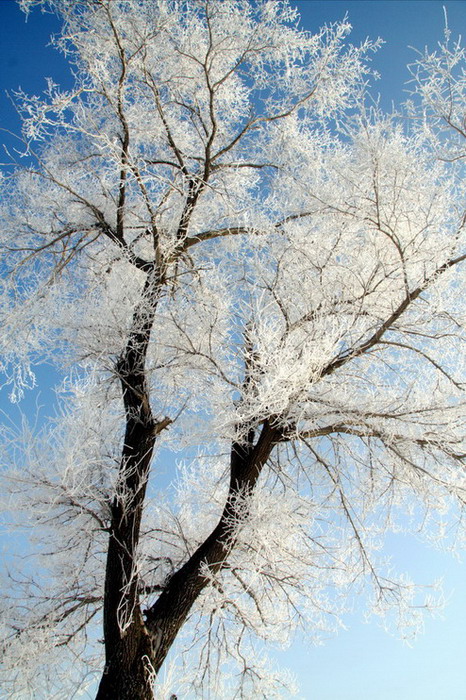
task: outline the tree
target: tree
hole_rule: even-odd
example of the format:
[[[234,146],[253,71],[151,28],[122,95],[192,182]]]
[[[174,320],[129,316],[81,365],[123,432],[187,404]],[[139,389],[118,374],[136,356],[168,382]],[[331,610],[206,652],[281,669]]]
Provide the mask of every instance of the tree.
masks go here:
[[[349,590],[369,580],[378,612],[397,609],[403,621],[416,593],[412,583],[389,575],[373,555],[381,535],[405,510],[424,520],[428,532],[437,512],[463,508],[465,491],[464,344],[464,210],[460,152],[447,145],[464,136],[464,82],[459,45],[419,57],[411,126],[366,104],[367,57],[378,44],[346,45],[349,24],[342,22],[312,35],[298,28],[296,14],[286,2],[231,0],[56,0],[46,3],[64,18],[59,45],[76,69],[76,88],[66,93],[51,83],[44,99],[20,95],[27,167],[15,167],[4,179],[2,213],[3,364],[16,398],[33,379],[33,364],[48,361],[65,372],[60,416],[40,431],[5,437],[5,461],[13,465],[5,476],[8,511],[35,534],[31,554],[9,568],[10,594],[4,598],[4,649],[13,696],[31,687],[61,697],[101,656],[94,623],[102,620],[105,663],[97,698],[148,699],[175,639],[188,629],[186,662],[193,692],[271,698],[282,679],[266,672],[250,652],[251,638],[283,639],[300,624],[316,630],[331,622]],[[175,488],[171,486],[177,453],[183,458]]]

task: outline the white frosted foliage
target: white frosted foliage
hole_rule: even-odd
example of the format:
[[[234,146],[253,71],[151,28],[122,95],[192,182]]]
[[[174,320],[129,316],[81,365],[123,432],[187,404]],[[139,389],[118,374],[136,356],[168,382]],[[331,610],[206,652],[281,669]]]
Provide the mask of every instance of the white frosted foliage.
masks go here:
[[[75,86],[66,93],[51,83],[42,98],[18,94],[26,166],[5,168],[1,199],[0,368],[13,402],[35,385],[34,366],[47,361],[61,373],[56,416],[37,425],[4,426],[1,486],[5,525],[15,533],[4,576],[1,617],[7,691],[11,697],[69,697],[95,682],[104,665],[101,627],[108,539],[138,501],[133,559],[120,593],[134,602],[118,608],[121,640],[147,614],[219,529],[219,559],[197,564],[202,585],[156,683],[157,697],[241,698],[290,697],[296,685],[266,659],[266,645],[287,646],[301,629],[314,641],[339,628],[353,598],[365,591],[370,609],[408,637],[423,624],[419,610],[436,604],[403,573],[393,572],[383,553],[384,533],[414,526],[431,542],[464,538],[466,337],[464,170],[464,51],[448,31],[437,52],[418,54],[407,119],[369,107],[370,55],[379,42],[351,46],[347,21],[311,33],[301,30],[289,2],[233,0],[103,0],[99,2],[22,0],[26,12],[41,4],[63,17],[63,33],[55,40],[75,68]],[[142,423],[153,443],[134,466],[128,446]],[[137,471],[150,452],[149,467]]]

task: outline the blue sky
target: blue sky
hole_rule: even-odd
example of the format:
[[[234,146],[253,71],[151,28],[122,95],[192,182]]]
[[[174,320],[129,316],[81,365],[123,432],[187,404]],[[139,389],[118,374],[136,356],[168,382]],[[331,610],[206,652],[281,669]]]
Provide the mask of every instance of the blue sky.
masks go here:
[[[380,628],[377,621],[363,622],[363,606],[356,601],[354,613],[346,618],[347,629],[321,647],[307,647],[298,640],[291,650],[276,655],[297,674],[305,700],[454,700],[465,700],[466,693],[466,567],[447,554],[426,547],[414,536],[392,536],[388,540],[388,549],[399,571],[408,570],[414,580],[424,583],[443,577],[448,604],[442,614],[426,621],[424,632],[410,648]],[[347,13],[353,26],[352,41],[357,43],[368,37],[382,37],[386,42],[373,60],[373,66],[382,76],[374,86],[374,94],[381,93],[381,105],[388,109],[405,98],[404,85],[409,76],[405,65],[416,57],[409,45],[422,50],[426,44],[433,48],[442,37],[444,18],[443,5],[447,11],[449,25],[454,34],[466,33],[466,3],[462,0],[353,0],[299,0],[296,4],[302,14],[302,26],[315,30],[323,23],[342,19]],[[46,48],[51,32],[59,30],[55,18],[36,11],[31,14],[26,23],[14,0],[0,0],[0,123],[3,129],[19,132],[19,122],[13,106],[5,93],[20,87],[30,93],[39,93],[45,86],[44,76],[49,76],[65,87],[70,79],[70,72],[63,58],[51,48]],[[25,413],[33,411],[37,403],[50,407],[51,395],[47,370],[38,372],[39,388],[30,393],[22,408]],[[18,409],[10,406],[5,388],[0,394],[0,406],[15,419]],[[14,149],[14,139],[6,133],[1,140]]]

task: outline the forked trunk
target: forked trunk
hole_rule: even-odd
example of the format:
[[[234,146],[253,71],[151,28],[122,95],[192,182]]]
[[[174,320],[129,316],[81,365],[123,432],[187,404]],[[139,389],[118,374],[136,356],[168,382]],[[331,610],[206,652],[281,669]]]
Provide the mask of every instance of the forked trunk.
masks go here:
[[[145,613],[144,621],[137,601],[131,611],[131,623],[126,629],[108,624],[106,628],[106,642],[107,662],[96,700],[153,700],[153,683],[173,643],[186,620],[193,605],[204,588],[209,584],[210,578],[205,575],[205,567],[215,574],[225,565],[234,543],[234,533],[232,527],[236,514],[235,503],[252,492],[262,469],[279,437],[277,431],[266,422],[255,445],[252,432],[249,443],[245,445],[234,444],[231,453],[230,478],[230,490],[224,510],[216,527],[190,558],[172,577],[156,602]],[[106,598],[115,600],[111,607],[115,613],[115,604],[118,598],[121,606],[128,605],[128,597],[123,590],[112,590],[111,583],[113,578],[108,564],[112,560],[118,567],[116,573],[118,578],[121,567],[118,563],[123,553],[123,549],[117,554],[121,544],[111,535],[107,565],[107,577]],[[132,590],[128,585],[127,592]],[[137,592],[133,601],[137,600]]]

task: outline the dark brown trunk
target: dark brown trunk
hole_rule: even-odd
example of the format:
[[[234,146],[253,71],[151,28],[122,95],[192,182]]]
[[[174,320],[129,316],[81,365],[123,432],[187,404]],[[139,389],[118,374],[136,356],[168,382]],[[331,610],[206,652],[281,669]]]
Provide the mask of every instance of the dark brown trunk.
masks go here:
[[[270,455],[278,439],[278,432],[266,422],[255,446],[251,443],[244,445],[234,444],[232,448],[230,472],[230,490],[224,510],[216,527],[190,558],[172,577],[157,601],[146,613],[146,624],[154,643],[154,657],[153,664],[155,672],[159,671],[179,631],[183,625],[194,603],[209,581],[203,572],[206,564],[213,573],[218,572],[226,562],[235,542],[233,525],[237,517],[235,503],[238,498],[244,499],[252,492],[263,467]]]
[[[151,661],[153,655],[152,646],[148,635],[141,620],[133,623],[131,627],[124,634],[115,648],[112,658],[105,668],[99,687],[96,700],[153,700],[153,684],[155,676]]]
[[[142,301],[134,313],[133,326],[125,351],[116,366],[121,383],[126,416],[126,427],[120,467],[114,497],[110,507],[111,518],[106,567],[103,618],[106,664],[97,695],[98,700],[153,700],[152,688],[154,673],[151,662],[153,655],[152,645],[141,616],[136,565],[142,515],[148,476],[156,437],[168,421],[156,422],[151,411],[145,369],[145,362],[151,329],[160,291],[160,278],[154,270],[147,275]]]
[[[244,499],[252,492],[263,467],[279,438],[278,431],[265,423],[255,446],[251,432],[249,444],[233,444],[231,454],[229,495],[223,512],[216,527],[190,558],[171,578],[168,584],[154,605],[145,612],[145,623],[141,620],[138,600],[133,613],[133,621],[124,635],[117,626],[108,625],[106,634],[111,642],[108,646],[106,670],[102,679],[96,700],[126,700],[130,698],[137,700],[153,700],[152,684],[181,628],[185,622],[194,603],[202,591],[210,583],[203,570],[206,564],[213,573],[218,572],[226,562],[234,544],[234,534],[233,525],[237,516],[235,505],[238,498]],[[122,604],[128,601],[121,589],[109,590],[118,577],[121,583],[120,567],[116,573],[108,572],[109,589],[106,593],[110,600],[114,599],[113,608],[117,600]],[[108,561],[118,562],[123,556],[123,550],[115,538],[110,539]]]
[[[162,281],[154,269],[148,272],[141,305],[134,311],[133,326],[125,351],[118,363],[117,368],[122,386],[126,417],[126,430],[116,491],[111,507],[111,521],[107,557],[103,615],[106,662],[96,700],[153,700],[153,681],[198,596],[211,580],[205,574],[205,565],[215,574],[225,565],[235,541],[234,524],[237,517],[236,504],[239,498],[243,501],[253,490],[263,467],[279,437],[278,430],[266,421],[255,444],[255,433],[251,429],[244,443],[233,443],[231,453],[229,495],[217,526],[191,557],[171,578],[157,601],[146,612],[144,621],[140,607],[137,568],[137,553],[145,494],[152,456],[157,434],[168,424],[170,420],[155,421],[150,406],[145,363],[153,320],[159,297]]]

